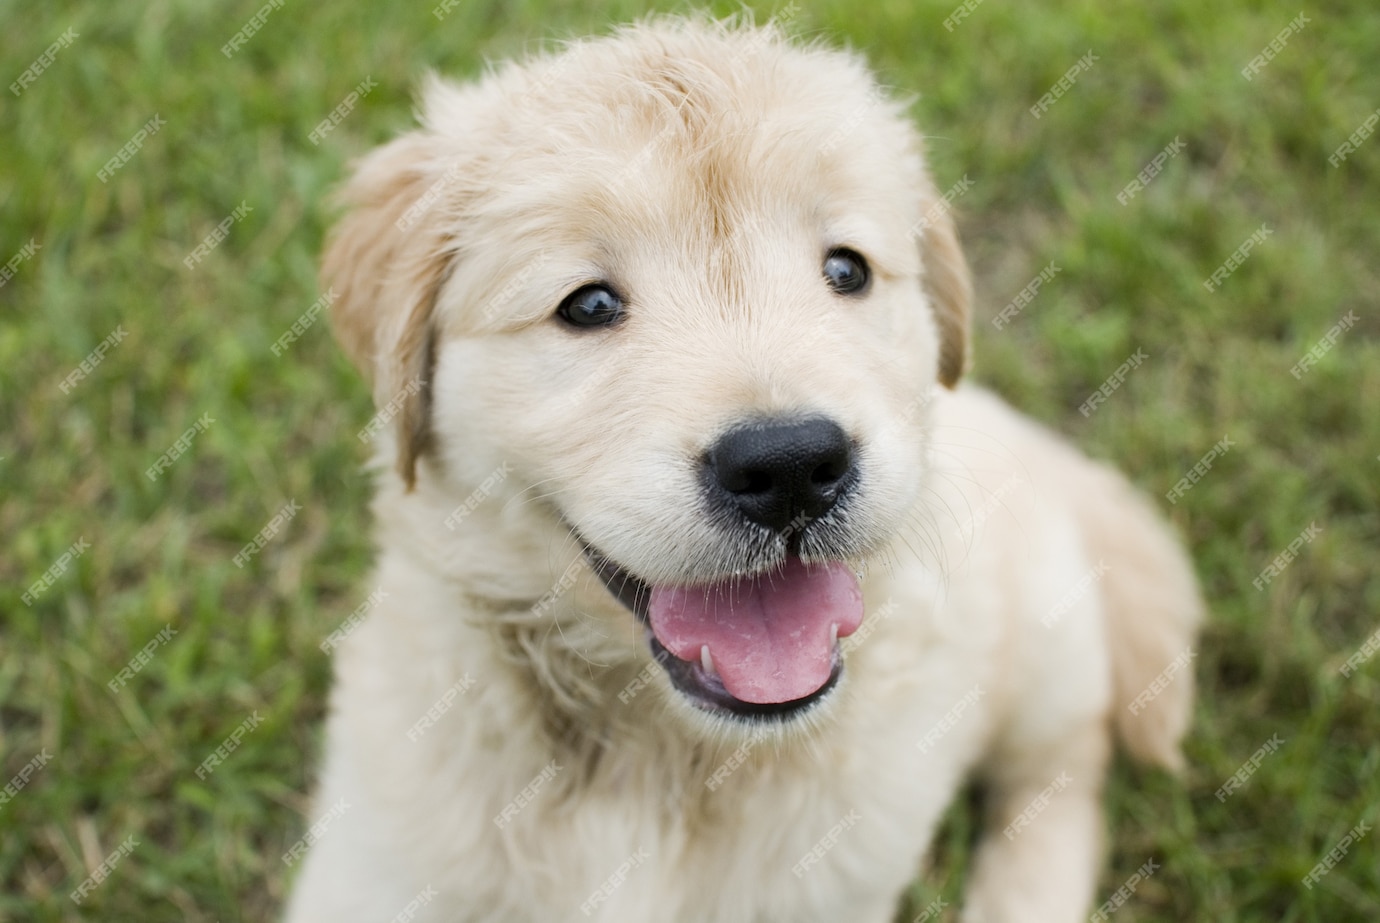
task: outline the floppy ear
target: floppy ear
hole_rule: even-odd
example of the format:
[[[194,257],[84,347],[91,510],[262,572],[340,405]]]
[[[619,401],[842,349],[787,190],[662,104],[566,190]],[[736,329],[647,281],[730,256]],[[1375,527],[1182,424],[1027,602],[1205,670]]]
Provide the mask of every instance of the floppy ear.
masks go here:
[[[409,490],[415,485],[417,460],[427,448],[435,345],[434,314],[435,300],[448,269],[448,248],[441,217],[447,210],[439,202],[450,175],[435,135],[414,131],[363,157],[338,198],[348,210],[329,235],[322,263],[321,287],[334,295],[332,311],[335,334],[346,352],[372,383],[380,423],[397,420],[397,467]]]
[[[970,310],[972,295],[971,275],[958,239],[955,225],[946,203],[931,190],[932,200],[928,202],[919,241],[922,270],[922,282],[935,317],[940,337],[939,380],[947,387],[954,388],[967,366]]]

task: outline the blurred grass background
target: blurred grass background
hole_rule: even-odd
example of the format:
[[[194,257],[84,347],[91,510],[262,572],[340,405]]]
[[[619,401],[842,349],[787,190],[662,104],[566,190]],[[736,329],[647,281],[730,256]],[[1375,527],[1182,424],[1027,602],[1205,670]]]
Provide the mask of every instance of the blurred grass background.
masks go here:
[[[78,35],[20,95],[0,90],[0,265],[37,243],[0,290],[0,788],[43,752],[51,758],[0,807],[0,920],[259,921],[274,918],[292,876],[279,857],[301,835],[330,669],[317,643],[368,595],[369,529],[358,430],[372,414],[367,391],[319,321],[280,358],[269,347],[316,300],[315,262],[329,215],[323,201],[351,158],[410,125],[412,87],[426,68],[466,78],[491,61],[679,3],[463,0],[438,19],[434,3],[286,3],[229,59],[219,50],[260,8],[259,2],[0,2],[0,86],[7,87],[70,27]],[[1318,4],[1267,67],[1248,82],[1239,71],[1301,12],[1261,2],[979,4],[950,32],[951,0],[801,0],[788,28],[853,45],[916,104],[941,189],[968,177],[972,187],[955,202],[978,285],[975,376],[1131,474],[1171,515],[1190,544],[1213,611],[1194,664],[1202,689],[1182,782],[1120,763],[1108,790],[1111,830],[1103,899],[1151,857],[1163,867],[1113,916],[1117,921],[1339,921],[1380,919],[1380,851],[1368,835],[1312,890],[1299,881],[1354,825],[1380,817],[1380,656],[1345,678],[1338,669],[1380,626],[1380,350],[1375,305],[1380,286],[1380,140],[1371,139],[1336,169],[1327,159],[1380,105],[1380,10],[1367,2]],[[957,906],[976,810],[956,805],[902,921],[939,897]],[[1090,419],[1076,409],[1136,348],[1150,356]],[[231,557],[292,499],[302,510],[244,570]],[[1172,508],[1162,495],[1224,435],[1234,447]],[[1214,294],[1201,284],[1262,223],[1274,232]],[[1350,310],[1360,320],[1301,381],[1288,370]],[[80,907],[66,896],[131,834],[139,843]],[[1007,328],[991,318],[1052,260],[1061,270]],[[1127,206],[1115,196],[1176,137],[1186,148]],[[1090,49],[1098,60],[1038,121],[1027,110]],[[1322,531],[1264,591],[1251,582],[1310,523]],[[1275,734],[1285,743],[1224,803],[1213,792]],[[367,76],[378,84],[318,146],[307,136]],[[96,174],[155,114],[167,124],[105,183]],[[253,209],[194,270],[182,260],[241,203]],[[143,472],[205,413],[213,420],[156,482]],[[262,721],[205,781],[194,769],[253,714]],[[177,632],[122,689],[106,683],[167,625]],[[29,606],[20,597],[80,538],[91,546]],[[58,385],[117,329],[124,337],[69,394]],[[760,20],[781,8],[752,2]]]

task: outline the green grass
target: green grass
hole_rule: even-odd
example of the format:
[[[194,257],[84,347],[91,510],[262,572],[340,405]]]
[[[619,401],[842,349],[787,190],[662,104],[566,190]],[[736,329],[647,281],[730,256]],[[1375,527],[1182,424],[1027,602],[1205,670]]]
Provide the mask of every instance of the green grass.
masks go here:
[[[463,77],[547,38],[593,32],[647,9],[629,0],[465,0],[441,23],[431,4],[286,3],[231,60],[219,50],[261,4],[71,2],[64,5],[0,3],[0,84],[6,87],[70,25],[80,35],[20,97],[0,90],[0,264],[33,240],[41,247],[0,291],[0,786],[45,748],[51,759],[0,811],[0,920],[256,921],[273,917],[291,877],[279,857],[301,833],[330,670],[317,642],[360,602],[370,550],[358,430],[372,413],[366,390],[319,322],[280,359],[268,347],[316,299],[315,264],[328,213],[322,202],[350,159],[409,124],[413,83],[427,67]],[[1367,836],[1311,891],[1299,881],[1357,822],[1380,820],[1380,656],[1346,679],[1338,668],[1380,625],[1380,350],[1375,307],[1380,285],[1380,140],[1372,139],[1338,169],[1327,158],[1380,104],[1380,11],[1366,3],[1327,3],[1252,82],[1238,73],[1299,11],[1254,3],[1066,4],[1059,9],[987,0],[951,33],[942,26],[952,2],[803,0],[793,30],[832,36],[865,51],[889,83],[915,93],[941,187],[972,179],[957,208],[977,279],[976,377],[1126,471],[1166,508],[1190,543],[1212,610],[1195,665],[1202,688],[1183,781],[1120,763],[1107,794],[1112,824],[1104,897],[1151,857],[1162,866],[1112,918],[1118,921],[1336,921],[1380,919],[1380,836]],[[910,917],[936,896],[957,903],[975,811],[960,804],[939,839],[936,866],[915,886]],[[1076,408],[1137,347],[1150,357],[1090,419]],[[1061,271],[1007,328],[995,331],[990,319],[1050,260]],[[287,501],[303,509],[246,569],[231,559]],[[1300,382],[1288,370],[1339,319],[1354,309],[1360,320]],[[1171,509],[1162,496],[1223,435],[1235,446]],[[1262,223],[1274,233],[1215,293],[1200,284]],[[139,843],[79,908],[66,895],[130,834]],[[1115,195],[1176,136],[1187,146],[1129,206]],[[307,135],[367,75],[379,84],[319,147]],[[1088,49],[1099,59],[1038,121],[1026,110]],[[1213,792],[1274,734],[1286,741],[1225,804]],[[1311,522],[1323,531],[1263,592],[1251,582]],[[105,184],[96,173],[156,113],[167,123]],[[182,259],[242,202],[253,210],[190,272]],[[177,632],[118,693],[106,683],[166,625]],[[261,722],[204,782],[195,767],[254,712]],[[156,482],[143,472],[205,413],[214,420]],[[20,597],[79,538],[91,545],[30,607]],[[58,384],[117,327],[126,336],[69,395]]]

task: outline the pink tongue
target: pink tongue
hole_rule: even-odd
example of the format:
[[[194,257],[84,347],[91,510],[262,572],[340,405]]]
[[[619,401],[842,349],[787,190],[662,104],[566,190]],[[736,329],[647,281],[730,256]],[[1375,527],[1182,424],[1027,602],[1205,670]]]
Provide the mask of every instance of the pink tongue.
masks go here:
[[[685,661],[700,662],[702,646],[708,645],[713,663],[728,693],[741,701],[758,704],[790,702],[820,690],[830,676],[832,662],[831,627],[837,624],[839,638],[857,631],[863,617],[862,594],[857,577],[842,563],[807,565],[792,556],[780,570],[713,587],[653,586],[650,597],[649,618],[654,635],[671,654]]]

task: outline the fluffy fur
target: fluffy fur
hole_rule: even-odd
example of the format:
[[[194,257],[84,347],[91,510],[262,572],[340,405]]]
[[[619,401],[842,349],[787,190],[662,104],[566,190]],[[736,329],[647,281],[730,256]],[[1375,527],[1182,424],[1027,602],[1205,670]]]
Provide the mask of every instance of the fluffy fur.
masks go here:
[[[1101,785],[1115,728],[1134,755],[1173,768],[1191,707],[1191,670],[1171,666],[1191,643],[1201,609],[1190,566],[1161,522],[1123,480],[976,388],[956,385],[964,364],[970,284],[953,226],[926,171],[918,133],[857,58],[756,27],[661,18],[496,71],[468,86],[433,80],[425,88],[421,127],[365,157],[345,191],[346,212],[327,245],[323,273],[342,345],[371,379],[386,427],[377,439],[377,604],[339,646],[315,828],[287,915],[292,923],[363,921],[888,922],[947,804],[970,773],[986,780],[987,823],[965,901],[965,920],[1060,922],[1086,916],[1100,866]],[[647,581],[702,582],[779,563],[782,544],[729,537],[697,505],[695,460],[717,433],[754,414],[826,413],[857,439],[862,475],[857,501],[829,534],[830,548],[864,572],[864,626],[848,642],[841,684],[800,719],[756,725],[709,715],[689,705],[650,656],[643,630],[592,573],[571,530]],[[551,316],[566,293],[595,280],[612,280],[629,299],[629,319],[616,329],[572,332]],[[865,254],[874,276],[866,296],[846,300],[824,286],[819,261],[835,245]]]

